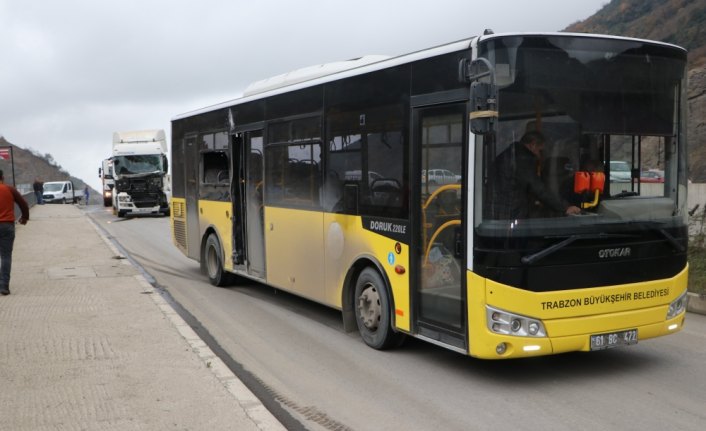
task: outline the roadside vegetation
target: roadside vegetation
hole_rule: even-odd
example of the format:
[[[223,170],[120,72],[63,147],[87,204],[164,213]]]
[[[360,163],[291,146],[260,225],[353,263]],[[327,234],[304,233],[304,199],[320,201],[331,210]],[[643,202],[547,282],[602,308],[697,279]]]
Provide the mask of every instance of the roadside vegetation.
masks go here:
[[[699,212],[698,207],[690,212],[690,231],[692,235],[690,240],[688,253],[689,269],[689,278],[688,291],[701,294],[706,294],[706,206]]]
[[[702,246],[698,247],[698,246],[691,245],[689,251],[689,263],[690,267],[688,290],[691,292],[702,294],[706,294],[706,247]]]

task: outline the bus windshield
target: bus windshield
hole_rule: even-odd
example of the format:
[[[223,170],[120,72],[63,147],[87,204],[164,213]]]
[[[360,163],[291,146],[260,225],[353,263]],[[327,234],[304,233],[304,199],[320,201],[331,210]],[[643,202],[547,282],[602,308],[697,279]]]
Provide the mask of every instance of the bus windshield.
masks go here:
[[[476,227],[482,236],[521,236],[603,231],[633,223],[675,227],[685,224],[686,186],[684,141],[680,128],[682,123],[685,57],[680,51],[643,41],[569,36],[515,36],[491,38],[479,46],[479,54],[494,64],[498,89],[498,120],[493,137],[480,138],[476,170],[481,192],[476,195]],[[640,172],[650,170],[664,171],[664,183],[640,183]]]

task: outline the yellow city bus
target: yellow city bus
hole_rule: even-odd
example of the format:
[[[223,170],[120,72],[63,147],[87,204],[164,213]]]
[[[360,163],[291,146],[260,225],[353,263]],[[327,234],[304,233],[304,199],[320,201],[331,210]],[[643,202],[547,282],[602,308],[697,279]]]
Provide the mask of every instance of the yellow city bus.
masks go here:
[[[685,119],[685,49],[653,41],[584,34],[487,34],[392,58],[368,57],[298,70],[251,84],[241,98],[176,116],[172,121],[172,227],[174,244],[187,256],[200,262],[212,285],[225,286],[245,277],[341,310],[345,331],[358,330],[366,344],[377,349],[396,347],[409,335],[478,358],[500,359],[606,349],[680,331],[685,317],[687,258]],[[664,171],[664,184],[640,184],[639,173],[650,168]],[[620,181],[610,174],[611,160],[627,161],[631,177]],[[533,145],[540,146],[529,160],[527,150]]]

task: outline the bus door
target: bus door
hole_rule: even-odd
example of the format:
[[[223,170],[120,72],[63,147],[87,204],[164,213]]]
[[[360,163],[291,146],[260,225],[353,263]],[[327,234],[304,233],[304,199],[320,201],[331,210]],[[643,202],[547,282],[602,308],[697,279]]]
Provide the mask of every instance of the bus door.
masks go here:
[[[245,265],[245,269],[248,274],[258,278],[264,279],[266,274],[265,259],[263,181],[263,130],[254,130],[237,134],[234,140],[233,157],[235,171],[239,180],[233,193],[234,205],[233,211],[234,253],[233,259],[236,266]]]
[[[187,244],[187,255],[191,258],[199,260],[200,256],[201,241],[199,229],[198,198],[199,159],[198,155],[197,136],[195,135],[185,136],[182,159],[184,161],[185,199],[186,208]]]
[[[417,184],[415,193],[416,219],[414,232],[414,277],[417,281],[413,292],[416,314],[416,325],[418,334],[433,341],[455,348],[465,350],[466,346],[465,241],[463,225],[466,221],[463,209],[465,204],[466,143],[466,103],[458,103],[415,109],[413,113],[416,168],[411,172],[418,179],[411,183]]]

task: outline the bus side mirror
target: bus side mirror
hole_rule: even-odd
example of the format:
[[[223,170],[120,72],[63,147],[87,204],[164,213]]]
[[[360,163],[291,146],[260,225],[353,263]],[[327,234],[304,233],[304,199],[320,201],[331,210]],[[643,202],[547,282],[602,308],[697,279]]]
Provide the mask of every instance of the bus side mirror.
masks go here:
[[[163,160],[164,171],[165,173],[168,172],[168,160],[167,156],[163,154],[162,156]]]
[[[469,116],[471,132],[478,135],[484,135],[492,132],[497,114],[497,91],[495,75],[495,70],[491,62],[485,58],[480,57],[473,60],[463,59],[459,62],[458,75],[460,82],[470,83],[470,112]]]
[[[493,129],[494,123],[498,115],[497,111],[496,94],[495,86],[489,83],[485,83],[476,81],[471,84],[471,111],[469,115],[471,132],[478,135],[482,135],[490,133]]]

